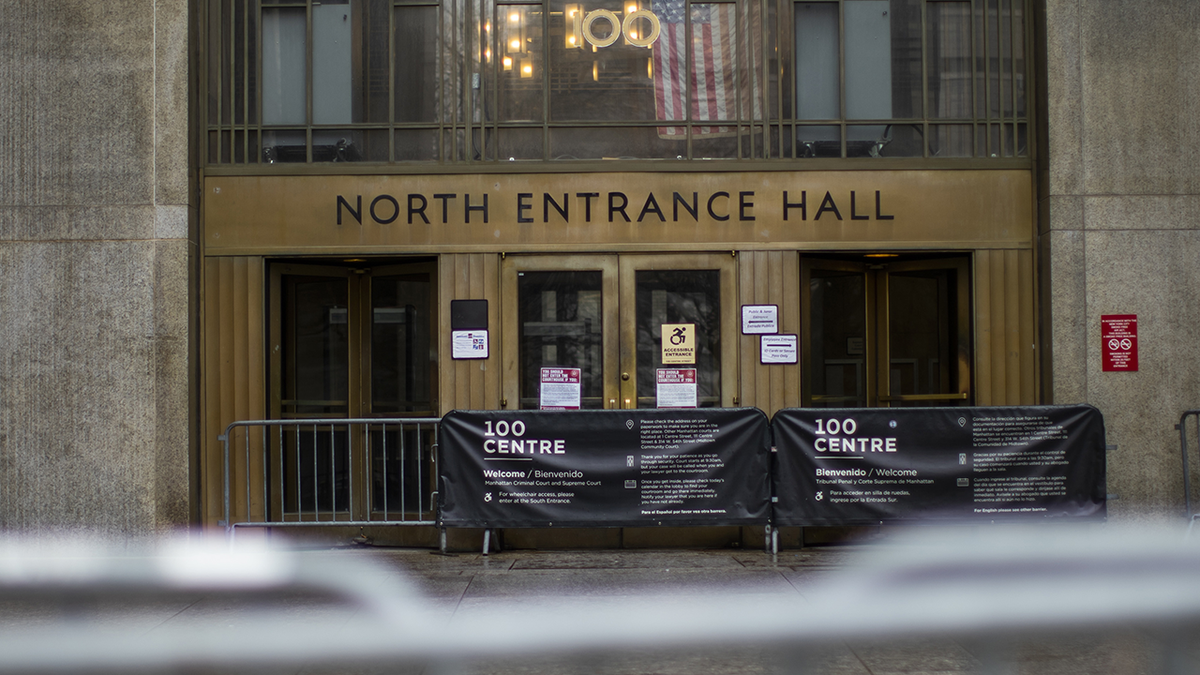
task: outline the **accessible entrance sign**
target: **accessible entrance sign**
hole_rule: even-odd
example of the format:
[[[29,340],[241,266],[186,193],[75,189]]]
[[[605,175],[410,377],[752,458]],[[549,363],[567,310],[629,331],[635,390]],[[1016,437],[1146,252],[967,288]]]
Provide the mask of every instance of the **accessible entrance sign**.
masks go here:
[[[585,527],[766,525],[770,515],[770,430],[765,414],[754,408],[693,411],[635,410],[543,411],[454,411],[443,417],[439,435],[439,527]]]
[[[772,420],[777,452],[775,525],[802,526],[873,524],[888,521],[990,522],[1039,520],[1058,517],[1106,517],[1105,433],[1101,413],[1090,405],[1022,407],[826,409],[792,409],[779,411]]]

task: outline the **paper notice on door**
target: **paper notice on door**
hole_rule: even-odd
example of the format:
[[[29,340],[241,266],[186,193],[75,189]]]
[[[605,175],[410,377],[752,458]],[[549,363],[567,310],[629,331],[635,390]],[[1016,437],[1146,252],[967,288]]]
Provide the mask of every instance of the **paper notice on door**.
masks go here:
[[[452,331],[452,359],[488,359],[488,330],[468,330],[466,331]]]
[[[696,408],[698,399],[697,392],[697,370],[693,368],[682,369],[672,368],[661,368],[656,370],[656,395],[658,408]]]
[[[541,410],[578,410],[581,406],[581,368],[542,367],[540,371],[540,389],[539,406]]]

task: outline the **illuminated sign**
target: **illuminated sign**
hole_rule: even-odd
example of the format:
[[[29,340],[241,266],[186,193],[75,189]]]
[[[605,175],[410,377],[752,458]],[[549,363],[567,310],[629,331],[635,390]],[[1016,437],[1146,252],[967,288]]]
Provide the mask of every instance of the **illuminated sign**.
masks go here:
[[[596,48],[604,48],[616,43],[623,35],[627,44],[637,47],[648,48],[657,41],[661,33],[661,22],[654,13],[631,4],[626,10],[624,19],[619,18],[617,13],[606,9],[597,9],[585,13],[581,6],[573,5],[568,6],[566,14],[571,23],[571,28],[566,35],[566,46],[570,48],[583,46],[577,37],[581,37]],[[598,36],[595,30],[597,21],[606,22],[611,26],[606,36]],[[650,27],[649,32],[639,34],[634,24],[640,19],[646,21]]]

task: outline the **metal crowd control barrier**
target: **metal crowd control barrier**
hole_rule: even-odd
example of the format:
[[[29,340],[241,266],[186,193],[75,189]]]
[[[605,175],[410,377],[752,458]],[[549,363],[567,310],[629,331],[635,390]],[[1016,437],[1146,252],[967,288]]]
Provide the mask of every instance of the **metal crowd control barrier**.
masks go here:
[[[504,672],[564,672],[537,667],[539,657],[562,656],[599,661],[608,656],[650,657],[668,650],[734,649],[735,659],[774,651],[780,672],[815,672],[822,649],[847,640],[908,640],[918,649],[927,641],[949,638],[975,645],[983,672],[1082,672],[1193,673],[1198,664],[1193,637],[1200,626],[1200,549],[1169,531],[1167,539],[1136,532],[1101,537],[1096,531],[1037,533],[1026,531],[994,537],[953,538],[956,544],[914,541],[881,549],[870,559],[814,581],[802,594],[733,591],[596,598],[538,596],[457,607],[453,613],[423,597],[392,570],[359,556],[298,554],[223,545],[150,557],[70,550],[56,554],[0,546],[0,673],[315,672],[356,671],[457,673]],[[1154,639],[1152,644],[1126,643],[1109,663],[1085,652],[1113,630]],[[1068,663],[1048,659],[1043,649],[1021,663],[1018,640],[1055,638],[1054,653],[1072,650],[1078,658]],[[674,671],[667,659],[633,660],[621,672]],[[913,671],[915,649],[904,654],[907,672],[947,672],[943,660]],[[717,662],[702,673],[728,672]],[[565,672],[598,672],[587,664]]]
[[[239,421],[229,424],[219,439],[223,444],[223,524],[231,539],[237,527],[431,526],[436,524],[436,455],[439,418],[331,418]],[[245,500],[234,505],[234,494]]]

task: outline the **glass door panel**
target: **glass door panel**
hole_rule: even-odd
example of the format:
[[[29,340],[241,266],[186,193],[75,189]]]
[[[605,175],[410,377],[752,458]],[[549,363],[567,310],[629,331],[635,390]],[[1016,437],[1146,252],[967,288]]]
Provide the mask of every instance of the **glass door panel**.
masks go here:
[[[720,270],[638,270],[635,275],[636,290],[637,380],[637,408],[657,407],[656,370],[664,366],[662,359],[663,336],[661,327],[665,324],[692,324],[695,328],[694,363],[697,373],[697,402],[699,407],[715,407],[721,404]]]
[[[363,417],[436,417],[437,370],[434,349],[437,323],[435,284],[436,265],[418,263],[371,268],[361,276],[369,286],[369,312],[364,313],[363,320],[369,323],[369,343],[364,347],[365,381],[370,388],[364,397]],[[365,439],[370,471],[369,507],[373,517],[395,518],[429,512],[429,494],[434,484],[432,434],[390,427],[369,429]]]
[[[406,414],[434,415],[433,394],[435,390],[434,363],[432,359],[433,329],[436,324],[432,319],[436,301],[433,295],[433,272],[431,265],[422,265],[407,273],[393,267],[370,271],[370,323],[369,366],[369,414],[375,416]]]
[[[812,407],[863,407],[867,405],[868,363],[866,346],[868,325],[866,276],[863,270],[835,264],[823,267],[813,266],[807,280],[808,315],[811,329],[805,348],[808,355],[805,363],[809,364],[808,393]]]
[[[893,260],[805,258],[802,262],[802,310],[805,326],[802,402],[806,407],[840,407],[965,405],[970,399],[969,277],[967,257],[955,256],[924,259],[900,258]]]
[[[348,406],[349,356],[348,280],[344,278],[302,275],[285,275],[282,293],[282,317],[284,325],[284,352],[285,364],[281,374],[283,390],[283,414],[288,417],[345,416]]]
[[[887,390],[880,400],[894,406],[965,405],[969,397],[969,303],[967,291],[967,262],[964,257],[936,260],[910,260],[889,264],[880,274],[880,284],[886,286],[887,338],[886,342]]]
[[[306,264],[275,264],[271,266],[271,324],[272,418],[302,420],[433,415],[436,408],[435,343],[436,313],[435,264],[428,263],[367,267]],[[277,484],[285,519],[366,519],[368,511],[403,512],[426,503],[433,484],[430,439],[411,438],[397,429],[382,430],[330,425],[284,428],[272,442],[282,474]]]
[[[599,409],[604,407],[603,374],[603,323],[602,271],[534,271],[518,272],[518,333],[520,360],[520,409],[539,409],[540,368],[554,366],[579,368],[581,372],[581,409]]]
[[[740,325],[736,312],[734,277],[736,259],[729,254],[620,255],[621,325],[621,405],[626,408],[658,406],[656,370],[661,367],[696,369],[696,403],[698,407],[727,407],[735,405],[737,335]],[[693,363],[662,364],[663,324],[693,324],[695,346]]]
[[[345,418],[349,413],[352,374],[349,367],[354,328],[350,314],[352,281],[345,270],[302,266],[289,266],[277,270],[282,347],[276,415],[284,419]],[[313,428],[312,433],[287,433],[282,436],[283,506],[286,513],[347,513],[350,507],[350,451],[346,429]]]
[[[517,307],[502,311],[503,399],[506,408],[536,409],[540,407],[540,368],[555,366],[581,369],[581,408],[656,407],[656,369],[660,367],[663,324],[694,324],[696,342],[695,363],[682,366],[697,369],[697,406],[727,406],[732,404],[732,377],[724,371],[735,366],[736,322],[731,316],[722,321],[722,311],[733,312],[733,258],[727,255],[687,254],[682,255],[508,256],[502,266],[504,298],[514,298]]]
[[[591,409],[616,407],[618,392],[616,365],[618,361],[615,327],[617,320],[616,255],[592,256],[507,256],[502,265],[503,297],[516,299],[516,307],[502,312],[503,402],[508,409],[539,409],[541,393],[541,367],[579,368],[581,377],[580,408]]]

